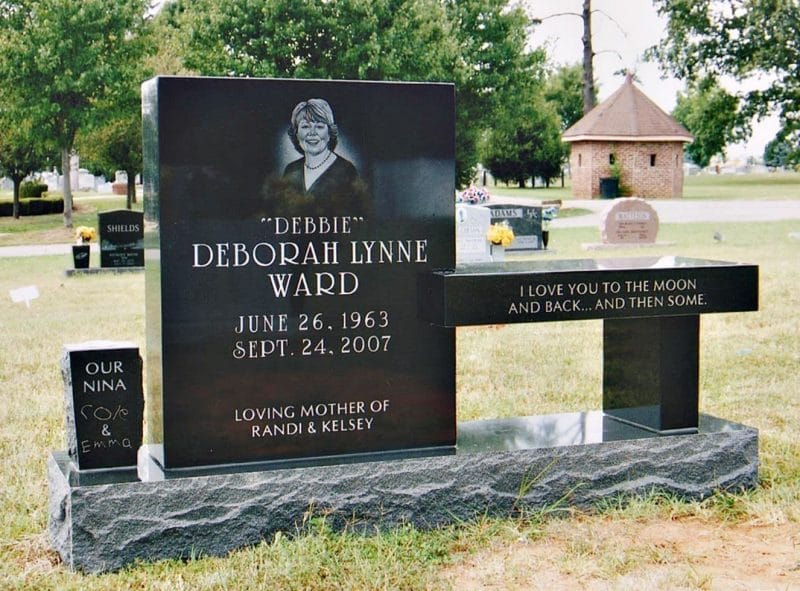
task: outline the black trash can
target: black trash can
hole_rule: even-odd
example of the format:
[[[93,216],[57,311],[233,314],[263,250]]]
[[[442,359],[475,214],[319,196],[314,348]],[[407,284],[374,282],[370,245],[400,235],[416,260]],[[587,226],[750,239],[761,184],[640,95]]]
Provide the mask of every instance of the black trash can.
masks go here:
[[[612,199],[619,196],[619,178],[609,177],[600,179],[600,196],[604,199]]]

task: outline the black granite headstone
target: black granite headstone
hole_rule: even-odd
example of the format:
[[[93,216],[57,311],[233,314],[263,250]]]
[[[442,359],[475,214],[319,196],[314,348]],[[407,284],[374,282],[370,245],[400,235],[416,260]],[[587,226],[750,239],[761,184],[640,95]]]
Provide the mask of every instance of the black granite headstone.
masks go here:
[[[142,212],[122,209],[98,213],[98,222],[100,231],[101,268],[139,267],[144,266],[144,225]]]
[[[608,416],[644,429],[664,434],[694,432],[698,430],[699,314],[757,310],[758,306],[758,266],[680,257],[644,257],[597,260],[578,260],[519,262],[502,265],[465,265],[453,270],[440,270],[420,277],[419,288],[420,315],[436,324],[450,326],[502,323],[539,322],[600,318],[604,320],[603,343],[603,409]]]
[[[65,345],[62,361],[62,373],[65,384],[65,391],[68,450],[70,456],[80,470],[135,466],[137,462],[137,452],[142,442],[144,400],[142,386],[142,361],[137,347],[131,343],[121,342],[94,341],[85,343]]]
[[[491,212],[492,223],[505,223],[513,230],[515,237],[514,241],[505,249],[507,252],[537,250],[543,249],[542,232],[542,207],[501,204],[493,204],[488,206]]]
[[[419,285],[420,315],[438,325],[452,326],[596,319],[664,317],[758,310],[758,266],[684,257],[651,257],[541,261],[520,261],[502,264],[464,265],[452,270],[440,270],[421,276]]]
[[[156,78],[144,85],[146,255],[149,440],[163,444],[164,466],[169,468],[455,445],[454,331],[417,318],[416,279],[419,272],[454,265],[454,93],[452,85],[285,80]],[[287,132],[297,112],[296,145]]]

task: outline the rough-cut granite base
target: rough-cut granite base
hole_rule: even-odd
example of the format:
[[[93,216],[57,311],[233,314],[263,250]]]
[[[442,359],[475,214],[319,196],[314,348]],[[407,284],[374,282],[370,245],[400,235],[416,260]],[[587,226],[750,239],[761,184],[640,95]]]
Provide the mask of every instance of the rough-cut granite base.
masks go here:
[[[408,522],[424,529],[485,514],[506,517],[523,508],[541,508],[561,500],[582,507],[611,496],[641,494],[657,489],[697,499],[718,490],[749,488],[757,484],[758,435],[755,429],[702,415],[698,434],[659,437],[615,422],[597,412],[472,422],[459,425],[459,450],[450,454],[297,467],[263,466],[253,471],[178,476],[169,472],[158,481],[138,481],[134,471],[76,472],[65,452],[55,452],[49,457],[50,511],[50,537],[54,547],[70,567],[91,573],[117,569],[137,559],[152,560],[202,554],[223,555],[233,549],[254,544],[278,531],[294,531],[309,508],[326,515],[335,528],[346,524],[388,527]]]

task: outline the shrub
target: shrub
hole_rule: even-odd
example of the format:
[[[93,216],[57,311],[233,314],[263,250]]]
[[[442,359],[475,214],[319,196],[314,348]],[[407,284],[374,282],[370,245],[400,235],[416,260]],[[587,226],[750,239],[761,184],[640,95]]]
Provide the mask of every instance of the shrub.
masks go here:
[[[39,198],[20,199],[19,210],[19,215],[23,216],[55,214],[63,213],[64,207],[63,197],[46,197]],[[0,217],[11,217],[13,214],[13,202],[10,200],[2,200],[0,203]]]
[[[21,183],[20,188],[20,198],[41,198],[42,194],[48,190],[48,185],[37,181],[26,181]]]

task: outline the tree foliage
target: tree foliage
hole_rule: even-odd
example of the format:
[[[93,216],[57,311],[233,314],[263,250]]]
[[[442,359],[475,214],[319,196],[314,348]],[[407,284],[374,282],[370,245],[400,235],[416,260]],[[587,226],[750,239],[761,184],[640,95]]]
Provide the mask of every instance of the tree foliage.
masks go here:
[[[128,177],[126,206],[129,210],[136,201],[135,188],[135,176],[142,171],[142,126],[141,117],[137,109],[107,121],[102,126],[96,127],[79,136],[77,147],[83,161],[93,168],[101,171],[107,178],[112,178],[117,170],[124,170]]]
[[[491,123],[502,90],[513,87],[540,58],[525,50],[528,20],[521,9],[509,9],[505,0],[339,0],[328,2],[306,0],[178,0],[160,14],[158,25],[164,33],[159,60],[175,68],[208,75],[370,80],[442,81],[455,82],[457,111],[457,181],[461,186],[470,180],[477,160],[477,139],[481,130]],[[180,53],[177,60],[169,51]]]
[[[15,117],[7,112],[1,112],[0,117],[0,160],[0,175],[6,176],[13,181],[13,218],[19,218],[19,211],[20,187],[23,180],[29,175],[45,166],[49,161],[49,152],[46,138],[36,132],[30,119],[19,116]]]
[[[800,140],[800,3],[795,0],[653,0],[660,14],[668,18],[667,36],[661,43],[648,51],[649,57],[659,60],[661,65],[680,79],[695,80],[708,76],[730,76],[739,81],[758,79],[762,82],[767,81],[767,87],[741,92],[742,106],[736,123],[739,129],[749,134],[752,119],[775,111],[780,117],[782,127],[779,137],[790,142],[796,152]]]
[[[786,140],[776,137],[765,146],[763,157],[764,163],[766,166],[774,168],[782,168],[800,164],[800,158],[796,149],[794,151],[791,146]]]
[[[548,75],[544,93],[544,97],[556,110],[560,118],[562,130],[566,130],[583,117],[582,80],[582,74],[583,70],[581,64],[575,64],[560,67]]]
[[[694,135],[694,141],[686,146],[686,153],[693,162],[702,168],[706,167],[714,156],[723,155],[726,145],[740,138],[735,129],[737,117],[739,99],[721,88],[713,78],[707,77],[691,85],[686,94],[678,93],[676,106],[672,113],[673,117],[687,128]]]
[[[113,100],[114,96],[129,86],[145,48],[140,36],[148,3],[144,0],[22,0],[3,2],[0,8],[0,79],[7,92],[3,95],[30,119],[37,129],[53,138],[60,152],[64,179],[64,225],[72,226],[72,201],[69,159],[78,131],[97,118],[96,104]]]
[[[546,55],[540,50],[526,50],[530,21],[521,8],[509,9],[506,0],[448,0],[446,4],[448,16],[458,41],[459,59],[452,80],[456,82],[457,126],[456,158],[457,162],[457,179],[462,186],[474,177],[474,167],[479,158],[479,139],[484,130],[494,128],[508,113],[509,108],[521,101],[530,85],[541,82]]]
[[[560,174],[566,150],[561,140],[561,125],[559,117],[552,104],[544,100],[542,93],[536,91],[509,108],[504,116],[488,133],[485,148],[485,164],[496,179],[507,183],[514,182],[520,187],[524,187],[527,179],[541,177],[549,187],[550,181]]]

